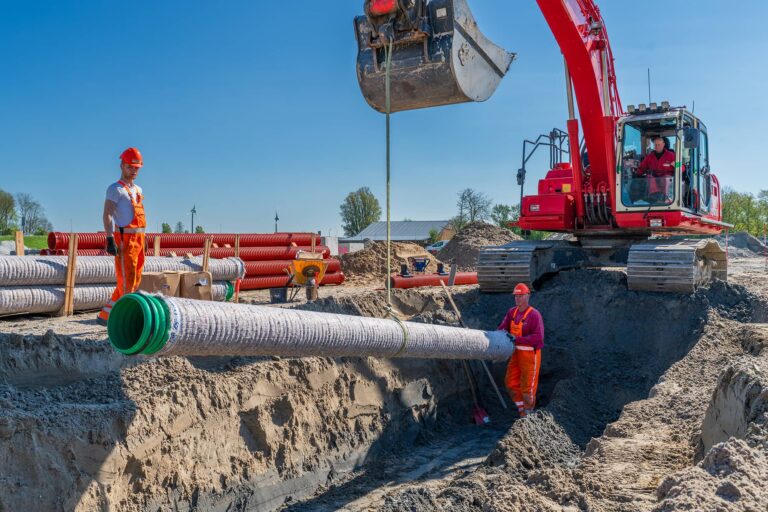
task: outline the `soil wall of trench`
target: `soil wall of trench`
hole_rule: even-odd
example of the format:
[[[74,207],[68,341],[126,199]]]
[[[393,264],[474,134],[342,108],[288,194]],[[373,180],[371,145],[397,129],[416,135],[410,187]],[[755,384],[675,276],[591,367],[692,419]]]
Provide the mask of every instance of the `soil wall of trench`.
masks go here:
[[[470,401],[462,366],[456,362],[376,359],[174,358],[130,361],[114,353],[106,340],[88,340],[52,332],[40,337],[2,331],[0,340],[0,510],[272,510],[312,495],[318,488],[388,452],[406,450],[424,434],[466,422]],[[544,466],[573,467],[608,424],[618,419],[625,404],[647,397],[662,375],[696,345],[714,314],[731,321],[757,321],[753,298],[742,288],[718,283],[691,296],[648,294],[627,291],[623,273],[600,271],[565,272],[547,282],[531,301],[545,317],[547,343],[543,356],[540,391],[541,421],[515,422],[509,431],[516,441],[503,440],[485,463],[523,481],[532,470]],[[512,303],[509,295],[484,295],[472,289],[457,294],[457,303],[470,327],[494,329]],[[456,323],[437,291],[400,291],[395,294],[395,309],[405,318],[423,322]],[[384,294],[370,291],[358,297],[325,299],[306,307],[322,311],[383,316]],[[497,407],[482,374],[477,374],[493,413]],[[701,445],[717,442],[715,434],[702,434]],[[495,364],[493,370],[501,384],[504,364]],[[401,496],[392,506],[394,511],[410,498]],[[450,498],[474,511],[472,503]]]

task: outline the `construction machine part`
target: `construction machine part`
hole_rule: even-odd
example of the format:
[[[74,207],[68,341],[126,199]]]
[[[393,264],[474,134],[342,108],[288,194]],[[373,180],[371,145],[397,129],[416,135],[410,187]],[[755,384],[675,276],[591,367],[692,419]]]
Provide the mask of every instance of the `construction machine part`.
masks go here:
[[[240,290],[242,291],[284,287],[292,285],[292,279],[287,275],[277,275],[273,276],[264,276],[246,277],[241,281]],[[344,272],[340,272],[326,273],[320,284],[321,286],[330,285],[341,285],[345,280]]]
[[[312,282],[313,283],[321,282],[325,275],[328,265],[327,261],[320,259],[298,259],[291,262],[290,271],[293,277],[292,282],[298,285],[308,285]]]
[[[691,239],[689,240],[653,240],[633,245],[629,253],[627,271],[629,290],[693,293],[698,287],[706,284],[714,279],[727,280],[727,254],[714,239]]]
[[[468,102],[487,100],[500,84],[515,56],[488,40],[481,32],[465,0],[397,0],[397,7],[389,12],[372,11],[368,0],[365,7],[366,15],[355,18],[355,27],[358,43],[357,74],[362,93],[368,103],[379,112],[386,112],[385,77],[385,52],[392,41],[393,45],[390,79],[391,87],[391,112]]]
[[[290,269],[292,261],[288,260],[277,260],[273,261],[251,261],[245,262],[245,277],[267,276],[282,275],[285,271]],[[327,267],[326,272],[329,273],[339,272],[341,269],[341,262],[337,259],[326,259]]]
[[[545,275],[559,272],[563,270],[586,267],[621,267],[626,266],[629,248],[634,240],[628,239],[587,239],[579,241],[552,240],[548,241],[514,241],[501,247],[486,247],[481,249],[478,259],[478,283],[482,292],[489,293],[499,293],[512,292],[517,284],[524,283],[532,287]]]
[[[504,331],[487,331],[375,318],[324,313],[262,306],[215,303],[142,294],[129,294],[116,301],[109,318],[108,331],[110,341],[115,349],[126,355],[245,356],[395,357],[417,358],[506,360],[515,348]]]

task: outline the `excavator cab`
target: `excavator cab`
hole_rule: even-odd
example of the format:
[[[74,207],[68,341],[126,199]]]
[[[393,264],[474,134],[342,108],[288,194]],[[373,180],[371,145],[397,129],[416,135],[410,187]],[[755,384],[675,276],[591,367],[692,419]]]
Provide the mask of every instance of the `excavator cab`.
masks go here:
[[[366,0],[364,5],[365,15],[355,18],[355,30],[358,43],[357,72],[360,88],[367,102],[379,112],[386,112],[386,59],[388,48],[392,48],[390,77],[391,91],[391,112],[485,100],[492,96],[516,56],[488,40],[481,32],[465,0]]]

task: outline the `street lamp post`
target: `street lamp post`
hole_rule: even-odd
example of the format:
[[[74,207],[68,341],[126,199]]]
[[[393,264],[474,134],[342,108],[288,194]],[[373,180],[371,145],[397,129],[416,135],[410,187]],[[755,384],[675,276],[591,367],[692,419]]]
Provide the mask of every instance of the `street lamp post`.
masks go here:
[[[191,210],[191,226],[190,233],[194,233],[194,217],[196,213],[196,207],[194,204],[193,207]]]

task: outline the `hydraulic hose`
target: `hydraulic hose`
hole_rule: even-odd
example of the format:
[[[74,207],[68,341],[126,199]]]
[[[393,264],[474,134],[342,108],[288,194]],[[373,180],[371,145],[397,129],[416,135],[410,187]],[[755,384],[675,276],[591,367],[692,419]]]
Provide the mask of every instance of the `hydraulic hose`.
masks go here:
[[[141,294],[128,294],[115,304],[109,317],[108,334],[114,348],[125,355],[192,356],[255,356],[384,357],[504,360],[512,354],[515,348],[504,331],[486,331],[410,322],[395,322],[391,320],[250,305],[206,302]]]

